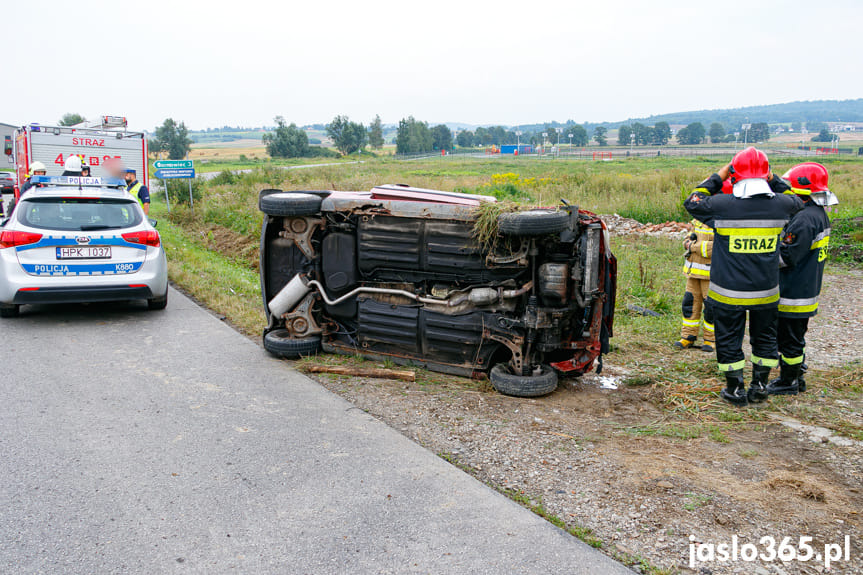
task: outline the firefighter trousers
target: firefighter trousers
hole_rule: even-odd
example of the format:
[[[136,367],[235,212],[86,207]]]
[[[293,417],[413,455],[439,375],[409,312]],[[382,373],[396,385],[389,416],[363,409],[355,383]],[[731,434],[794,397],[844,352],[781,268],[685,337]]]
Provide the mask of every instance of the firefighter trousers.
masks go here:
[[[706,278],[702,279],[688,276],[682,307],[682,328],[681,333],[682,339],[697,339],[703,316],[704,342],[713,345],[715,338],[712,308],[707,299],[710,281]]]
[[[805,335],[808,329],[808,317],[799,318],[779,317],[778,322],[778,349],[782,356],[783,363],[790,365],[803,364],[805,351]]]
[[[717,362],[720,370],[724,372],[739,370],[745,368],[745,357],[742,349],[748,310],[750,341],[752,350],[751,357],[752,364],[770,367],[778,367],[777,321],[778,317],[778,307],[748,309],[742,306],[720,306],[712,301],[713,315],[715,326]]]

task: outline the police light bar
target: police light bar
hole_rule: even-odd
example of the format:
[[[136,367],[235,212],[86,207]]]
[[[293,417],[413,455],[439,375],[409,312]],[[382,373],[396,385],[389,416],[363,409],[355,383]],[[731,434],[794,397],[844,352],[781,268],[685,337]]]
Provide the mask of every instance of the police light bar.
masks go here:
[[[65,185],[72,186],[98,186],[123,187],[127,184],[121,179],[115,178],[87,177],[65,176],[42,176],[36,175],[31,178],[31,183],[36,184],[54,185],[61,186]]]
[[[102,128],[114,128],[118,127],[127,128],[127,120],[125,117],[113,116],[101,116],[102,124]]]

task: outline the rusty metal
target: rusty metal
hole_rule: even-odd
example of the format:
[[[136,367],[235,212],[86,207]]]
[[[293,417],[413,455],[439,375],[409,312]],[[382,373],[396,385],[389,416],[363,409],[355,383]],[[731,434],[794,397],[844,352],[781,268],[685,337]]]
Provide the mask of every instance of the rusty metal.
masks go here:
[[[303,217],[286,217],[283,221],[283,230],[279,232],[279,236],[292,241],[309,260],[315,259],[317,255],[311,242],[311,239],[315,231],[324,227],[324,220],[321,218]]]
[[[529,242],[522,241],[519,250],[506,256],[500,256],[493,253],[486,254],[486,265],[489,267],[493,267],[496,265],[505,265],[514,263],[519,266],[528,266],[528,258]]]
[[[285,328],[290,332],[291,336],[299,338],[321,334],[323,330],[314,317],[312,311],[316,298],[316,294],[310,293],[296,306],[292,312],[284,314],[285,324]]]
[[[514,373],[518,374],[522,373],[523,360],[522,353],[522,348],[524,344],[524,338],[516,336],[511,340],[499,335],[493,333],[486,328],[483,332],[483,338],[498,342],[507,347],[513,353],[509,363]]]

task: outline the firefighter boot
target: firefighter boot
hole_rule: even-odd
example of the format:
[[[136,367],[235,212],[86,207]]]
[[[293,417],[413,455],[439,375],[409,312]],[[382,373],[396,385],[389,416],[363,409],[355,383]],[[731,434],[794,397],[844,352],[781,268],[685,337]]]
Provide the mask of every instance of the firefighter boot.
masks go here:
[[[692,349],[694,344],[696,340],[696,336],[685,336],[678,341],[673,344],[674,347],[681,350],[686,349]]]
[[[758,403],[767,400],[768,396],[767,386],[771,368],[766,366],[753,365],[753,378],[747,396],[750,403]]]
[[[733,370],[725,373],[726,381],[726,388],[721,391],[721,398],[735,406],[747,406],[748,400],[742,370]]]
[[[780,362],[780,377],[771,381],[767,388],[768,395],[795,395],[800,391],[800,387],[799,383],[802,376],[800,364],[790,365]]]

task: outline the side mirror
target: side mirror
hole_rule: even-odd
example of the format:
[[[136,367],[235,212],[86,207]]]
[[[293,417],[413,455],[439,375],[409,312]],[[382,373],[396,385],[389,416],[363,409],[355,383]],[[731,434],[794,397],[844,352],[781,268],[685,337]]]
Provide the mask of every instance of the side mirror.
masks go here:
[[[157,227],[157,221],[156,219],[148,218],[150,224],[155,228]]]

